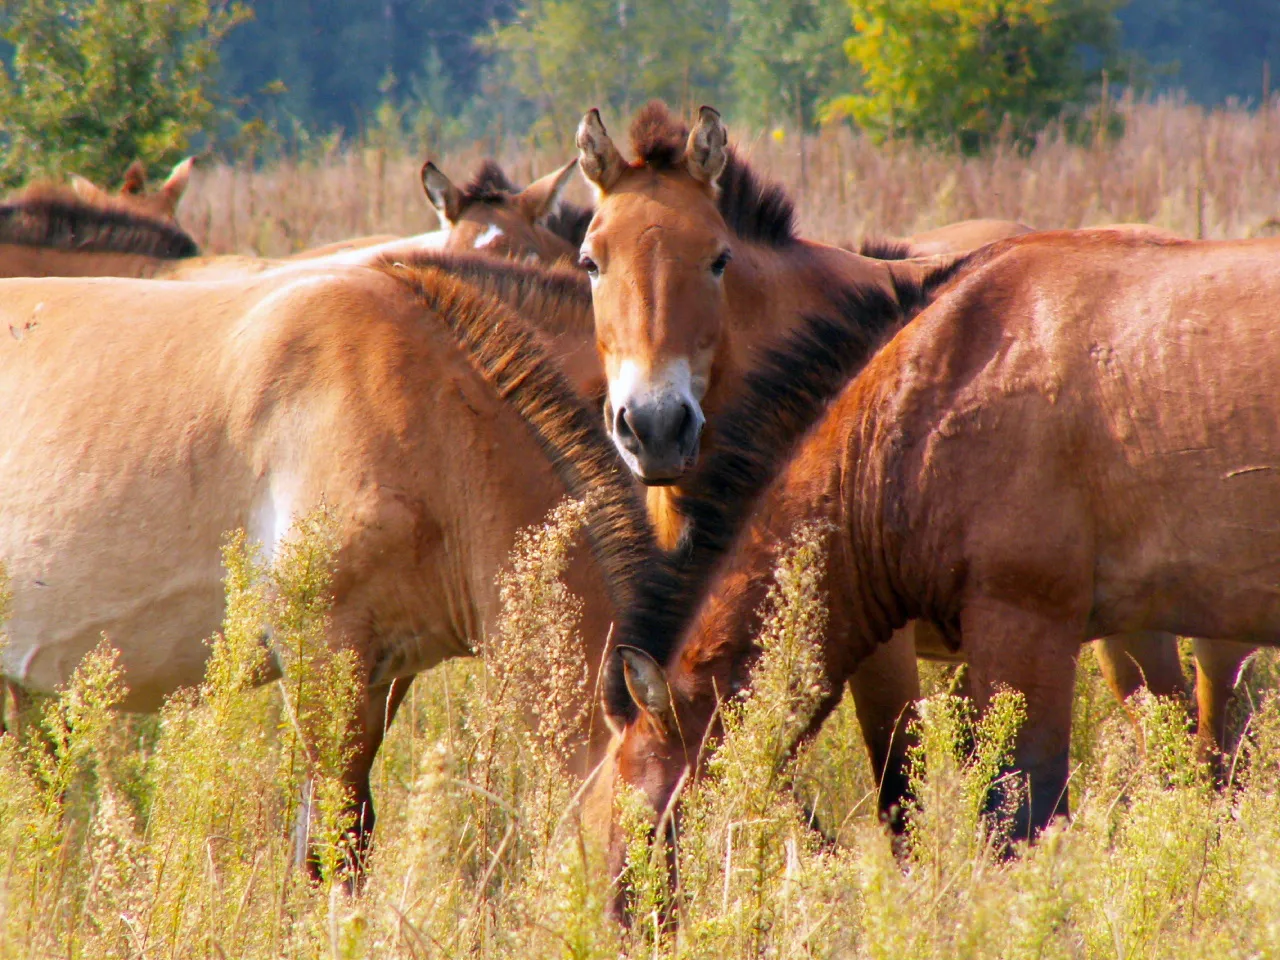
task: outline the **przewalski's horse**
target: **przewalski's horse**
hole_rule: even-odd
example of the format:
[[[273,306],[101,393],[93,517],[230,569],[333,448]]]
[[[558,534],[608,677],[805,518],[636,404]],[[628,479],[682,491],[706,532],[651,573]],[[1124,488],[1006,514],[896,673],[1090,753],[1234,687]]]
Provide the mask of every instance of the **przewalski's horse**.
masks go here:
[[[1173,242],[1107,231],[1040,234],[999,243],[976,254],[950,289],[901,331],[836,398],[755,508],[699,601],[648,590],[616,633],[626,683],[609,685],[611,714],[624,724],[602,792],[619,779],[643,789],[656,810],[664,809],[684,771],[696,764],[721,691],[739,691],[748,683],[758,611],[779,548],[802,520],[828,524],[825,584],[830,607],[822,652],[829,698],[813,724],[815,730],[852,671],[908,617],[929,618],[966,655],[979,706],[1002,684],[1025,695],[1027,715],[1014,751],[1027,788],[1014,835],[1027,836],[1067,810],[1068,752],[1076,659],[1089,637],[1145,629],[1268,644],[1280,644],[1280,470],[1280,420],[1274,375],[1280,356],[1273,320],[1280,297],[1280,241]],[[714,485],[689,492],[708,529],[727,525]],[[757,447],[746,454],[767,460],[771,452]]]
[[[522,189],[513,185],[499,165],[491,160],[485,161],[464,189],[458,189],[430,160],[422,167],[421,176],[424,190],[449,233],[445,248],[453,250],[474,249],[509,257],[553,263],[563,259],[577,260],[579,246],[592,212],[563,202],[563,194],[577,165],[576,159]]]
[[[455,227],[413,237],[374,237],[343,241],[278,259],[235,255],[199,257],[196,242],[169,219],[139,207],[134,196],[113,196],[85,181],[77,188],[37,186],[0,205],[0,277],[107,276],[186,280],[221,280],[278,270],[310,271],[371,264],[387,256],[403,259],[426,249],[472,249],[490,228],[503,230],[502,242],[482,246],[485,252],[506,256],[556,258],[575,250],[591,213],[559,199],[573,164],[507,196],[498,197],[496,183],[509,183],[497,167],[487,162],[477,176],[477,193],[462,203]],[[542,219],[537,223],[523,219],[533,211]]]
[[[136,160],[126,169],[121,188],[114,197],[85,177],[72,175],[71,186],[75,193],[88,203],[95,205],[110,205],[113,200],[124,203],[127,208],[148,217],[164,220],[176,224],[178,206],[187,188],[196,157],[188,157],[175,165],[166,179],[155,191],[146,191],[146,170],[142,161]]]
[[[499,302],[436,270],[389,266],[201,285],[125,280],[9,280],[0,285],[0,325],[22,334],[0,338],[0,557],[12,579],[14,602],[2,662],[6,676],[43,691],[63,682],[104,631],[121,653],[130,709],[151,710],[174,688],[199,682],[208,650],[202,640],[218,628],[224,603],[218,545],[226,531],[243,526],[271,552],[294,518],[323,499],[339,526],[330,642],[355,651],[366,693],[347,774],[362,839],[374,825],[367,773],[411,676],[448,657],[470,654],[498,616],[497,574],[519,530],[538,522],[566,495],[592,493],[592,550],[577,549],[566,582],[584,604],[581,631],[593,670],[617,608],[628,604],[630,577],[648,562],[652,539],[643,510],[594,413],[579,402],[533,335]]]
[[[704,107],[692,134],[654,102],[639,113],[630,134],[637,161],[627,163],[609,138],[595,110],[586,114],[578,131],[579,165],[597,193],[598,207],[582,247],[582,262],[592,276],[597,339],[608,384],[605,423],[631,469],[650,486],[647,500],[662,546],[674,547],[686,522],[673,504],[698,449],[714,450],[724,408],[732,400],[763,344],[773,342],[807,313],[829,312],[853,291],[875,289],[891,293],[896,283],[915,283],[937,264],[872,260],[796,237],[794,210],[782,187],[762,181],[727,145],[727,134],[716,111]],[[866,662],[850,683],[874,769],[884,773],[882,797],[888,807],[895,803],[907,745],[901,726],[919,692],[915,660],[917,640],[924,654],[952,656],[933,631],[908,628]],[[1168,651],[1165,645],[1131,650],[1143,668]]]
[[[199,252],[195,241],[171,220],[141,212],[125,200],[104,195],[90,202],[67,186],[35,185],[0,204],[0,277],[39,276],[151,276],[171,264],[191,259]]]
[[[1124,702],[1145,685],[1153,694],[1187,701],[1189,694],[1174,635],[1159,631],[1146,631],[1098,639],[1093,649],[1106,680],[1119,700]],[[1221,758],[1229,748],[1227,725],[1228,713],[1242,665],[1254,649],[1247,644],[1193,639],[1196,670],[1197,731],[1206,754]],[[928,254],[964,254],[988,243],[1034,232],[1030,227],[1010,221],[978,220],[961,222],[901,240],[865,240],[858,250],[864,255],[886,259],[902,259]],[[1166,229],[1141,222],[1101,225],[1090,230],[1158,240],[1186,239]],[[914,624],[917,649],[923,657],[953,659],[939,644],[941,638],[926,624]]]

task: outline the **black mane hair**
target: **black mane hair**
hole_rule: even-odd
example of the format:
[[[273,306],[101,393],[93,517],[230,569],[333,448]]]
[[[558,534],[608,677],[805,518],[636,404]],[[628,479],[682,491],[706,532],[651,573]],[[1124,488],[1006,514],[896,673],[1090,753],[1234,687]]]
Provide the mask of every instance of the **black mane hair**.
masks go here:
[[[519,188],[512,183],[498,163],[491,159],[485,159],[461,192],[461,207],[474,203],[502,203],[519,192]]]
[[[796,241],[794,205],[781,185],[761,177],[738,154],[734,148],[729,148],[726,165],[717,182],[719,210],[727,225],[741,238],[780,248]],[[676,169],[683,163],[688,133],[687,126],[673,117],[664,103],[654,100],[638,111],[631,128],[630,139],[637,166],[646,166],[658,171]]]
[[[910,243],[904,240],[881,237],[870,237],[862,240],[859,244],[856,251],[859,255],[874,259],[894,261],[909,259],[915,255]]]
[[[91,253],[112,253],[144,255],[164,259],[180,259],[198,255],[199,249],[193,238],[175,224],[131,210],[124,205],[91,203],[69,189],[49,186],[31,188],[22,195],[0,205],[0,243]]]
[[[615,643],[638,647],[665,666],[688,628],[719,558],[725,554],[752,512],[760,495],[778,474],[805,433],[820,419],[830,402],[865,365],[881,344],[929,302],[938,290],[966,265],[959,259],[916,282],[895,281],[892,294],[875,287],[847,290],[839,307],[829,314],[808,316],[780,345],[765,353],[747,377],[736,402],[719,417],[716,442],[677,499],[677,510],[690,521],[681,551],[665,559],[652,578],[646,581],[615,634]],[[614,657],[604,686],[608,713],[625,721],[634,714],[634,705]]]
[[[433,260],[424,260],[416,264],[382,261],[378,267],[407,286],[422,307],[445,323],[468,362],[504,402],[517,411],[572,496],[588,498],[587,535],[594,555],[603,568],[610,597],[619,613],[632,607],[639,586],[654,579],[657,549],[644,506],[627,471],[603,429],[599,414],[579,398],[534,331],[509,306],[460,277],[433,268]]]

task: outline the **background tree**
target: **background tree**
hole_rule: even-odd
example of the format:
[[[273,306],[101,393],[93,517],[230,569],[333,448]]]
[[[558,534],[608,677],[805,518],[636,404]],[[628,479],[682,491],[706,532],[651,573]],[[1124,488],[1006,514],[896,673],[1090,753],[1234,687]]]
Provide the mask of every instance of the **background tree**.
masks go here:
[[[171,164],[191,148],[193,137],[207,128],[215,110],[214,90],[219,42],[245,16],[241,6],[206,0],[6,0],[0,4],[0,36],[10,47],[7,66],[0,63],[0,181],[11,185],[38,175],[61,177],[72,172],[113,183],[131,160],[140,158],[151,168]]]
[[[592,106],[611,109],[615,115],[628,112],[651,98],[660,97],[679,109],[694,102],[723,103],[728,13],[724,0],[695,4],[672,0],[529,0],[514,22],[497,29],[485,47],[506,61],[506,86],[530,101],[538,125],[549,133],[554,131],[569,145],[573,128],[583,111]]]
[[[827,119],[849,116],[877,136],[907,136],[958,145],[965,150],[978,149],[1007,127],[1013,136],[1026,137],[1070,108],[1080,107],[1094,98],[1104,67],[1114,63],[1119,30],[1116,12],[1123,0],[852,0],[854,34],[845,44],[846,53],[862,71],[864,92],[835,98],[824,111]]]
[[[821,103],[848,87],[855,77],[841,42],[848,26],[848,9],[841,0],[732,0],[733,37],[730,43],[733,85],[739,117],[758,127],[781,121],[798,122],[806,127],[816,121]]]

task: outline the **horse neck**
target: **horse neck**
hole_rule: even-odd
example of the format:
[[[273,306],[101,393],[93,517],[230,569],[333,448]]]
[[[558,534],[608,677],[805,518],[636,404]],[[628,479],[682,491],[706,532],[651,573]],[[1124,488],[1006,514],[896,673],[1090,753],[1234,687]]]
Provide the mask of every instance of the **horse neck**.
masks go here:
[[[749,671],[758,651],[756,640],[762,624],[760,616],[780,558],[792,545],[798,526],[805,523],[818,524],[826,549],[821,595],[828,608],[827,624],[818,638],[829,690],[839,691],[858,663],[890,635],[896,612],[885,604],[887,585],[880,534],[881,490],[875,471],[860,467],[868,438],[875,436],[875,418],[830,415],[807,437],[786,468],[761,497],[730,550],[720,560],[703,592],[703,598],[675,655],[672,683],[694,701],[711,695],[713,688],[721,695],[749,684]]]

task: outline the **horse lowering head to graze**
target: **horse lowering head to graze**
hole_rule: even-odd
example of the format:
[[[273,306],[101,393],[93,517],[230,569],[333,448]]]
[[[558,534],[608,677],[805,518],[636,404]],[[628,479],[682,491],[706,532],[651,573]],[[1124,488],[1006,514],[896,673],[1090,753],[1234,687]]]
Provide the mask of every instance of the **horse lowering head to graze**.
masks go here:
[[[829,614],[820,639],[827,697],[814,722],[819,724],[853,670],[910,617],[930,619],[970,664],[972,692],[981,708],[1002,685],[1023,694],[1027,714],[1012,757],[1022,783],[1013,836],[1026,838],[1067,809],[1068,757],[1076,658],[1091,637],[1144,629],[1280,645],[1280,470],[1280,405],[1274,372],[1280,365],[1274,318],[1280,299],[1280,241],[1182,242],[1101,230],[1037,234],[1002,242],[978,252],[946,291],[881,349],[834,400],[760,499],[698,596],[671,597],[648,590],[616,633],[625,683],[609,685],[609,710],[621,728],[600,796],[621,781],[643,789],[658,817],[680,781],[703,761],[705,736],[714,736],[717,699],[749,687],[759,609],[779,550],[800,522],[813,521],[826,531]],[[719,495],[709,483],[686,508],[716,521]]]
[[[502,256],[551,262],[576,257],[582,231],[591,213],[563,203],[563,193],[577,164],[576,159],[522,189],[513,185],[499,165],[494,160],[485,160],[465,188],[459,189],[430,160],[422,167],[421,176],[424,190],[449,233],[444,248],[454,250],[475,250]]]
[[[617,610],[629,604],[631,580],[650,558],[652,542],[644,512],[594,413],[577,399],[536,336],[496,299],[430,266],[388,265],[315,274],[266,275],[213,285],[125,280],[6,280],[0,287],[0,327],[16,333],[0,339],[0,491],[0,558],[11,578],[13,605],[1,662],[6,677],[42,691],[63,683],[104,632],[120,650],[129,709],[151,710],[176,688],[198,683],[224,604],[219,546],[226,531],[242,527],[272,555],[295,517],[324,500],[337,528],[328,642],[354,653],[365,698],[355,717],[354,748],[344,772],[361,840],[373,825],[368,773],[383,734],[413,675],[448,657],[470,654],[495,625],[501,607],[497,579],[520,530],[539,522],[567,495],[588,495],[590,550],[575,548],[565,583],[583,603],[580,631],[593,670]]]
[[[177,208],[188,186],[191,173],[195,163],[195,157],[188,157],[175,165],[166,179],[155,191],[146,191],[146,167],[140,160],[135,160],[126,170],[120,190],[114,196],[83,176],[73,175],[71,179],[72,188],[78,196],[92,204],[101,204],[112,199],[124,202],[126,208],[147,216],[176,223]]]
[[[793,207],[782,188],[759,178],[732,149],[717,111],[704,106],[691,133],[656,101],[639,111],[630,129],[634,161],[624,160],[594,109],[585,116],[577,132],[580,167],[597,194],[597,209],[581,248],[581,262],[592,278],[597,340],[609,387],[605,411],[606,425],[626,463],[641,481],[651,486],[649,501],[663,541],[671,544],[680,522],[662,516],[670,512],[671,492],[661,487],[678,483],[694,463],[705,434],[714,435],[716,414],[737,391],[754,349],[778,336],[806,312],[838,310],[842,297],[856,286],[870,284],[891,291],[895,276],[912,276],[920,269],[909,264],[887,264],[800,239],[795,235]]]

